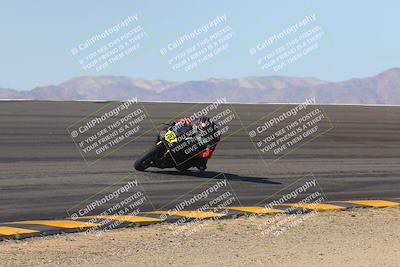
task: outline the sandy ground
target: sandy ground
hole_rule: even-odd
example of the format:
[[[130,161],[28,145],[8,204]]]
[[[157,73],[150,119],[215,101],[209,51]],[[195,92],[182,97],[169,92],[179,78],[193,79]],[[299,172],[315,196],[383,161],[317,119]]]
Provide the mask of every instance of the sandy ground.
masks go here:
[[[20,241],[7,241],[0,243],[0,257],[2,266],[152,266],[170,265],[175,266],[209,266],[213,265],[232,266],[254,265],[259,266],[399,266],[400,244],[400,208],[387,208],[385,209],[368,209],[353,211],[321,213],[305,217],[294,217],[297,221],[288,222],[286,217],[251,217],[198,223],[190,226],[158,225],[147,227],[122,229],[99,233],[86,234],[82,233],[28,239]],[[277,225],[277,221],[281,222],[279,229],[268,234],[265,230]]]

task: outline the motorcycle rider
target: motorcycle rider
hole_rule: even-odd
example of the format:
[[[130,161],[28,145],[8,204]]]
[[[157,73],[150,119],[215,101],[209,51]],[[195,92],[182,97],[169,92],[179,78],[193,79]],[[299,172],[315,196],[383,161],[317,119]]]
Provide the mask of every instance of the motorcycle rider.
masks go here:
[[[195,158],[196,167],[201,171],[207,170],[207,161],[211,158],[213,153],[220,138],[218,134],[218,127],[210,118],[206,117],[201,117],[193,123],[187,118],[181,118],[176,121],[172,123],[179,130],[183,131],[188,132],[191,137],[196,139],[201,151]]]

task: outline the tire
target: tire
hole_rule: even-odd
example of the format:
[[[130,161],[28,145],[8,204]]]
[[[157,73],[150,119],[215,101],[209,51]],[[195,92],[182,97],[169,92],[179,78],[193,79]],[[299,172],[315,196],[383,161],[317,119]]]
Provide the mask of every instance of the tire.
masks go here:
[[[162,148],[163,147],[159,146],[156,145],[150,150],[145,153],[135,161],[134,166],[135,169],[139,171],[143,171],[151,166],[150,164],[152,159],[159,153]]]

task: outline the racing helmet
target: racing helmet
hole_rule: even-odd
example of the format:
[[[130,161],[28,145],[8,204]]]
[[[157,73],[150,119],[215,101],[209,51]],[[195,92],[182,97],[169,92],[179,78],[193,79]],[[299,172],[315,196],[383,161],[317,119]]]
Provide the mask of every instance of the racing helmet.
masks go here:
[[[208,127],[211,126],[211,119],[207,117],[200,117],[196,122],[195,124],[199,129],[200,130],[205,131],[203,130],[207,130]]]

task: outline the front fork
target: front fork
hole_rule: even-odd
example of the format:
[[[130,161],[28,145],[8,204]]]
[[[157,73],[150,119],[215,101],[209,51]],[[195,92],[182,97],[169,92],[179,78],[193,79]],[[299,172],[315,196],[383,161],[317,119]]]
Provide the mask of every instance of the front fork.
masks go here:
[[[162,146],[162,149],[160,149],[160,153],[157,158],[155,163],[156,163],[157,166],[154,167],[163,168],[169,168],[174,167],[173,161],[172,157],[170,153],[170,150],[166,148],[164,143],[163,142],[163,141],[158,138],[157,143],[156,141],[156,146]]]

